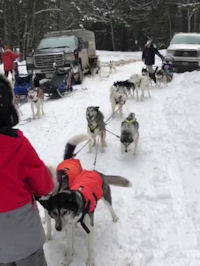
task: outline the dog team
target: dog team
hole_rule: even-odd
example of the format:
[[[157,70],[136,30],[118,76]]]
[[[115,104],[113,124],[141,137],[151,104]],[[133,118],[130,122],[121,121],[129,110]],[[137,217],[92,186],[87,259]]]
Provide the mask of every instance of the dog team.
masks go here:
[[[74,235],[75,227],[77,223],[81,225],[88,237],[88,257],[86,266],[95,266],[94,235],[94,213],[98,202],[101,198],[110,212],[113,222],[117,222],[118,218],[113,209],[110,185],[125,187],[130,187],[131,183],[124,177],[116,175],[106,175],[97,171],[93,171],[85,170],[82,166],[80,160],[74,158],[76,154],[74,153],[77,145],[87,140],[89,148],[88,151],[92,153],[92,147],[100,144],[101,152],[104,152],[106,145],[106,126],[108,122],[105,122],[103,113],[100,110],[100,106],[88,106],[86,110],[87,134],[77,135],[68,140],[65,147],[63,160],[56,168],[51,166],[47,167],[53,179],[55,187],[53,191],[46,196],[37,199],[41,205],[45,208],[46,228],[46,236],[47,240],[51,239],[51,219],[55,219],[55,230],[60,231],[67,227],[66,246],[66,253],[64,265],[69,266],[73,259]],[[128,97],[136,97],[137,101],[144,101],[146,91],[151,98],[150,92],[151,80],[160,84],[167,81],[156,68],[154,73],[149,74],[147,70],[143,67],[141,75],[137,74],[133,74],[128,80],[114,82],[110,89],[111,119],[118,113],[121,118],[123,117],[123,109],[127,101]],[[137,149],[139,137],[139,124],[134,113],[130,112],[128,116],[121,122],[121,127],[120,140],[122,153],[132,150],[134,155]],[[43,114],[44,96],[43,91],[39,88],[33,88],[28,91],[28,98],[31,104],[33,119],[40,118]]]
[[[110,212],[113,222],[117,222],[118,218],[114,211],[112,204],[111,190],[109,185],[113,185],[123,187],[130,187],[131,184],[125,177],[113,175],[106,175],[97,171],[93,171],[83,170],[80,160],[74,158],[76,154],[74,153],[77,145],[84,141],[88,141],[89,151],[90,153],[93,146],[98,145],[98,139],[102,153],[106,145],[106,124],[103,114],[98,106],[88,106],[86,110],[87,130],[87,134],[77,135],[73,137],[66,143],[63,160],[56,168],[50,166],[49,169],[56,185],[56,187],[52,193],[39,199],[40,204],[47,210],[46,218],[47,228],[47,239],[51,239],[51,218],[55,220],[55,227],[58,232],[67,227],[67,236],[65,265],[70,265],[73,259],[74,233],[74,226],[79,223],[88,236],[88,257],[86,265],[91,266],[95,266],[94,237],[94,214],[96,206],[101,198]],[[122,118],[122,109],[127,100],[128,94],[133,95],[136,86],[133,82],[129,81],[118,82],[113,83],[110,89],[110,98],[112,114],[113,116],[117,111]],[[134,145],[134,154],[137,147],[139,136],[139,124],[133,112],[131,112],[125,120],[121,124],[121,134],[120,136],[121,148],[123,152],[128,152],[129,146]]]

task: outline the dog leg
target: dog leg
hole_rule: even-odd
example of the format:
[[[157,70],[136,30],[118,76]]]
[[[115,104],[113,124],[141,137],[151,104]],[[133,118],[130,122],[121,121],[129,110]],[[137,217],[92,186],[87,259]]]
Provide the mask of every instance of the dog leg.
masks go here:
[[[112,217],[112,220],[115,224],[119,219],[115,213],[115,212],[111,204],[106,200],[104,199],[106,198],[102,198],[110,213]]]
[[[96,140],[95,136],[91,136],[90,140],[89,141],[89,146],[88,153],[91,153],[92,149],[92,146],[93,148],[96,144]]]
[[[124,117],[123,116],[123,106],[121,104],[119,110],[120,118]]]
[[[137,85],[136,90],[136,101],[139,101],[139,92],[138,94],[139,89]]]
[[[94,223],[93,218],[94,214],[93,213],[88,215],[85,215],[84,220],[85,225],[89,228],[90,232],[88,235],[88,258],[86,264],[88,266],[95,266],[94,249]]]
[[[138,142],[139,138],[139,134],[136,135],[138,136],[136,136],[134,141],[135,143],[134,151],[133,155],[135,155],[137,151]]]
[[[143,101],[144,99],[144,89],[141,89],[141,92],[140,101]]]
[[[52,233],[51,235],[52,230],[51,223],[51,219],[49,215],[48,214],[47,210],[45,208],[45,215],[46,229],[46,241],[48,241],[52,239]]]
[[[65,266],[69,266],[72,261],[73,254],[74,238],[74,224],[69,224],[67,228],[67,233],[66,231],[67,237],[66,236],[67,242],[67,246],[65,258],[66,258],[64,264]]]
[[[36,118],[34,109],[34,105],[32,101],[31,103],[31,107],[33,119],[35,119]]]
[[[114,104],[116,103],[112,101],[111,105],[112,115],[114,113],[116,104]]]
[[[88,233],[88,257],[87,264],[85,265],[90,266],[95,266],[94,253],[94,229],[92,225],[89,235]]]
[[[112,217],[112,221],[115,222],[119,221],[118,220],[118,218],[114,211],[114,209],[112,207],[112,203],[111,190],[109,185],[104,179],[103,188],[103,196],[102,198],[110,213]]]
[[[151,97],[150,90],[148,87],[148,97],[150,98]]]
[[[37,109],[36,115],[39,120],[40,116],[40,104],[39,99],[36,104],[36,111]]]
[[[101,152],[103,153],[104,152],[104,148],[107,146],[105,140],[106,135],[105,137],[105,132],[103,129],[100,136],[101,148]]]
[[[44,115],[44,103],[42,99],[41,106],[41,114]]]

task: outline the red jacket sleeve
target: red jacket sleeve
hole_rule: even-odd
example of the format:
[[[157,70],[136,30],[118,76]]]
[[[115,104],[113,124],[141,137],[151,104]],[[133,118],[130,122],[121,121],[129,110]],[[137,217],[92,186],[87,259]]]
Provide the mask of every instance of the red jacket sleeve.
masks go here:
[[[25,177],[25,181],[24,179],[25,184],[28,188],[34,195],[34,196],[39,197],[46,195],[51,192],[54,188],[54,184],[49,172],[47,168],[43,162],[39,157],[34,149],[27,139],[27,141],[26,145],[27,151],[24,163]]]
[[[19,57],[21,55],[13,52],[11,54],[11,59],[12,57],[13,61]]]

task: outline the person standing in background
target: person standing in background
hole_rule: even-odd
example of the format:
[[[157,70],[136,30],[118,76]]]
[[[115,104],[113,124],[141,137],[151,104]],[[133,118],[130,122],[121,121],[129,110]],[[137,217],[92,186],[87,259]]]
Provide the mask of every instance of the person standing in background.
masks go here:
[[[152,67],[155,63],[155,55],[158,55],[161,59],[162,61],[164,58],[164,56],[160,54],[160,53],[156,47],[152,40],[148,40],[147,43],[146,43],[142,53],[142,60],[146,66],[148,72],[150,73],[154,73],[153,67]]]
[[[4,66],[4,72],[6,77],[8,77],[10,71],[11,74],[13,74],[14,66],[14,61],[21,55],[19,54],[14,52],[6,45],[4,45],[4,50],[1,56],[1,59]]]

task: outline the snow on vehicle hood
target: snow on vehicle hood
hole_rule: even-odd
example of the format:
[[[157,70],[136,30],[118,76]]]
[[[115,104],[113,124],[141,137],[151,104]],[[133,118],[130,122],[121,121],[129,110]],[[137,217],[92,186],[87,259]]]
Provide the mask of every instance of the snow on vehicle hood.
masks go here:
[[[172,44],[166,49],[169,50],[200,50],[200,44]]]

